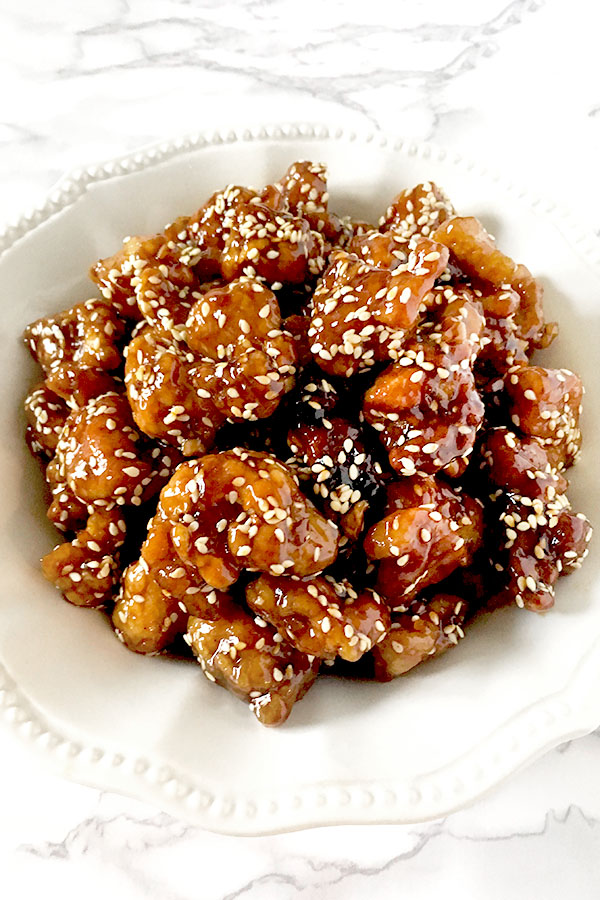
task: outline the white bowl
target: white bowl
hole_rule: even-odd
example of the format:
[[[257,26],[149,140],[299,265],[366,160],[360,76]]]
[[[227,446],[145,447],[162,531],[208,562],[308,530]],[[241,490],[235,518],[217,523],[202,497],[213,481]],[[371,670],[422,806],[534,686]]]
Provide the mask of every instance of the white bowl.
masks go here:
[[[587,386],[583,460],[572,473],[572,505],[593,516],[600,505],[600,485],[593,459],[600,428],[600,366],[597,357],[600,280],[600,243],[580,233],[576,221],[475,165],[429,146],[408,144],[390,137],[327,131],[326,127],[294,126],[234,134],[185,138],[89,169],[64,179],[44,206],[0,236],[0,283],[3,299],[1,342],[4,376],[0,390],[2,501],[0,508],[2,579],[0,646],[0,697],[7,724],[32,742],[56,769],[74,780],[136,796],[206,828],[229,833],[258,834],[332,823],[408,822],[440,816],[469,802],[561,741],[589,732],[600,724],[600,557],[593,552],[581,571],[559,582],[556,607],[546,617],[508,608],[477,621],[456,650],[385,686],[321,677],[282,729],[263,729],[239,700],[208,682],[193,663],[132,655],[117,640],[102,613],[70,607],[40,575],[38,560],[57,540],[44,515],[42,477],[23,440],[22,400],[37,371],[19,340],[23,328],[31,319],[62,309],[95,293],[85,274],[91,261],[115,251],[124,235],[155,231],[176,215],[193,211],[214,190],[230,182],[261,185],[278,176],[297,157],[328,162],[332,209],[374,219],[398,190],[431,177],[444,186],[460,211],[480,216],[506,251],[529,266],[547,285],[547,317],[560,320],[561,337],[542,359],[578,370]]]

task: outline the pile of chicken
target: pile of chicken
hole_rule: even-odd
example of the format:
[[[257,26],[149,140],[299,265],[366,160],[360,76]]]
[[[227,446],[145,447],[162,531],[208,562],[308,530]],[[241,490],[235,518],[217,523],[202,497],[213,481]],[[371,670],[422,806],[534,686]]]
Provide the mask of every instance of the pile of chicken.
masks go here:
[[[135,652],[194,654],[207,678],[240,696],[265,726],[282,723],[325,665],[339,672],[387,681],[456,645],[476,612],[511,603],[541,612],[553,605],[555,581],[581,565],[592,530],[586,518],[569,507],[566,472],[579,455],[582,384],[575,373],[530,364],[531,353],[550,344],[558,327],[544,323],[541,286],[526,268],[503,254],[476,218],[458,216],[442,191],[430,181],[398,195],[375,227],[330,213],[324,166],[299,161],[262,192],[232,185],[216,193],[192,216],[180,218],[154,236],[128,238],[118,252],[90,269],[100,295],[27,327],[24,338],[45,376],[26,399],[28,446],[43,459],[51,498],[48,516],[67,538],[42,560],[42,570],[72,604],[109,610],[118,639]]]

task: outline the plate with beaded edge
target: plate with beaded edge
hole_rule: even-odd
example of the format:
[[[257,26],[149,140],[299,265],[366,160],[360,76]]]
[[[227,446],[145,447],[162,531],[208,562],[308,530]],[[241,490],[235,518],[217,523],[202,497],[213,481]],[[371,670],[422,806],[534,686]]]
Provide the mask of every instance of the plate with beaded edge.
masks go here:
[[[544,364],[572,367],[582,376],[587,389],[583,419],[584,453],[572,476],[569,494],[574,508],[594,517],[600,498],[591,450],[600,436],[600,371],[595,361],[599,314],[594,299],[600,290],[600,241],[582,232],[575,218],[472,162],[438,148],[385,135],[328,130],[326,126],[294,125],[181,138],[73,174],[61,180],[44,205],[0,234],[0,283],[4,297],[1,340],[7,376],[0,389],[0,415],[4,433],[0,459],[6,475],[0,522],[3,590],[0,599],[0,702],[5,727],[15,730],[55,770],[79,782],[133,796],[213,831],[253,835],[328,824],[411,822],[442,816],[470,802],[560,742],[600,726],[600,562],[593,551],[581,570],[558,583],[556,608],[541,617],[510,607],[477,620],[454,651],[386,685],[345,681],[332,677],[320,678],[281,729],[262,729],[239,700],[210,684],[189,662],[129,654],[117,640],[102,613],[70,607],[40,575],[39,559],[57,540],[46,520],[41,476],[23,441],[22,399],[35,378],[35,368],[19,340],[25,324],[92,295],[86,275],[89,263],[118,247],[123,235],[156,231],[177,215],[193,211],[210,193],[230,182],[259,185],[272,181],[296,158],[310,158],[328,164],[331,209],[373,221],[398,190],[429,178],[443,186],[460,212],[479,216],[507,253],[524,262],[545,284],[547,318],[560,321],[560,338],[543,355]]]

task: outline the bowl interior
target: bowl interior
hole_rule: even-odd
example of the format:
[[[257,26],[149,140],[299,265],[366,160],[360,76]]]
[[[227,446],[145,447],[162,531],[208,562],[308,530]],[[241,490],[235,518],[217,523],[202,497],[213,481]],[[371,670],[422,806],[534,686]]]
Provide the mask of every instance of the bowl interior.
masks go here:
[[[230,182],[260,185],[276,178],[296,158],[314,158],[329,163],[332,209],[375,221],[394,194],[404,187],[430,177],[444,186],[459,211],[479,216],[507,252],[526,263],[545,282],[547,318],[558,318],[561,330],[556,345],[539,357],[545,364],[566,366],[580,373],[586,386],[583,458],[571,474],[571,503],[594,519],[600,504],[600,483],[594,471],[594,452],[600,429],[600,368],[597,363],[599,264],[585,257],[573,234],[493,180],[449,161],[358,142],[300,138],[242,142],[197,148],[137,171],[93,183],[76,201],[25,236],[0,258],[0,282],[3,300],[0,339],[5,373],[0,389],[0,414],[3,430],[0,461],[6,476],[0,508],[0,552],[3,562],[2,619],[0,660],[42,717],[66,737],[85,746],[114,749],[131,758],[150,760],[223,797],[254,798],[334,784],[414,783],[479,749],[484,761],[486,741],[525,710],[565,690],[600,639],[600,586],[598,554],[592,552],[583,569],[558,584],[556,609],[544,617],[510,608],[478,620],[455,651],[392,683],[379,685],[321,677],[281,730],[263,730],[238,700],[207,682],[193,663],[132,655],[116,640],[103,614],[71,607],[41,577],[38,560],[58,539],[46,519],[42,474],[24,446],[22,399],[38,374],[19,338],[30,320],[66,307],[96,293],[85,274],[92,261],[115,251],[124,235],[156,231],[177,215],[192,212],[212,191]]]

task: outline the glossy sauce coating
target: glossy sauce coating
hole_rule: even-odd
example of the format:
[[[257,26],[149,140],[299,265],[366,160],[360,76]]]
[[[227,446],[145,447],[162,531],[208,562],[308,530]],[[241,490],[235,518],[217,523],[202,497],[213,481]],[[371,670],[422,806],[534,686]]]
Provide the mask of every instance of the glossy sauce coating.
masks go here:
[[[457,493],[439,479],[429,476],[424,478],[405,479],[389,486],[386,515],[368,531],[364,543],[364,548],[368,556],[378,563],[377,589],[386,597],[392,608],[402,607],[427,586],[438,583],[458,567],[468,565],[482,541],[483,524],[481,503],[467,495]]]
[[[120,642],[135,653],[194,655],[206,676],[243,699],[263,725],[280,725],[315,680],[320,665],[389,681],[457,644],[475,611],[511,603],[541,613],[552,607],[557,579],[578,569],[588,552],[591,524],[570,506],[566,473],[580,455],[581,380],[569,370],[530,364],[531,353],[550,344],[558,326],[544,322],[541,282],[499,249],[478,219],[458,216],[440,187],[429,180],[397,194],[376,226],[330,210],[325,165],[300,159],[264,189],[230,184],[156,234],[127,237],[117,252],[93,264],[90,274],[101,295],[27,327],[24,340],[43,373],[25,400],[26,442],[43,463],[50,497],[48,516],[66,539],[42,560],[42,570],[72,604],[106,608]]]
[[[463,625],[468,608],[466,603],[458,596],[440,593],[435,595],[428,602],[414,601],[406,607],[406,611],[395,616],[388,633],[373,650],[375,678],[379,681],[389,681],[404,674],[423,662],[440,655],[456,645],[464,635]]]
[[[440,305],[434,307],[435,314],[411,341],[407,342],[398,361],[383,371],[365,394],[363,405],[365,418],[377,432],[389,455],[390,466],[401,475],[428,474],[445,471],[453,478],[463,473],[468,457],[473,449],[477,433],[483,422],[484,405],[476,390],[473,366],[480,348],[480,337],[485,320],[469,296],[457,295],[449,288],[439,296]]]
[[[337,582],[330,577],[317,576],[304,578],[262,575],[246,588],[246,600],[251,609],[277,629],[297,649],[323,659],[334,660],[336,656],[354,663],[382,639],[389,627],[390,619],[389,608],[376,592],[368,591],[357,593],[347,581]]]
[[[88,519],[85,529],[79,532],[73,540],[59,545],[42,559],[42,571],[46,578],[55,584],[69,602],[77,606],[96,607],[105,605],[112,597],[120,576],[118,549],[123,544],[126,527],[119,510],[113,509],[94,512]]]
[[[32,355],[42,368],[46,377],[46,387],[65,400],[79,403],[112,388],[113,381],[109,373],[118,369],[122,361],[118,343],[125,330],[124,324],[110,304],[102,299],[91,299],[53,317],[40,319],[28,326],[23,335]]]
[[[460,267],[469,275],[497,288],[512,288],[522,299],[515,315],[518,336],[534,347],[545,347],[554,338],[556,331],[553,326],[545,327],[543,311],[543,288],[524,265],[518,264],[495,247],[495,242],[476,218],[455,216],[446,220],[433,234],[433,239],[448,247]]]
[[[505,390],[508,396],[508,409],[512,423],[523,433],[540,439],[560,468],[567,468],[574,464],[579,454],[581,443],[581,434],[579,426],[583,388],[580,378],[568,369],[548,369],[538,366],[513,366],[504,379]]]
[[[302,697],[313,683],[319,669],[319,660],[297,650],[281,639],[280,634],[258,617],[254,618],[230,601],[223,599],[216,606],[214,615],[191,616],[188,624],[187,639],[207,678],[224,686],[245,702],[263,725],[272,726],[281,724],[287,719],[294,703]]]
[[[348,378],[373,366],[375,362],[398,358],[405,334],[414,324],[425,296],[445,267],[448,256],[446,249],[423,237],[410,252],[407,262],[391,270],[370,265],[354,254],[338,250],[331,254],[330,263],[312,298],[311,325],[308,334],[312,341],[311,350],[318,365],[327,373]]]
[[[421,234],[428,236],[442,223],[454,214],[454,209],[450,201],[441,188],[430,180],[398,193],[379,222],[382,231],[392,227],[406,240],[416,235]]]

